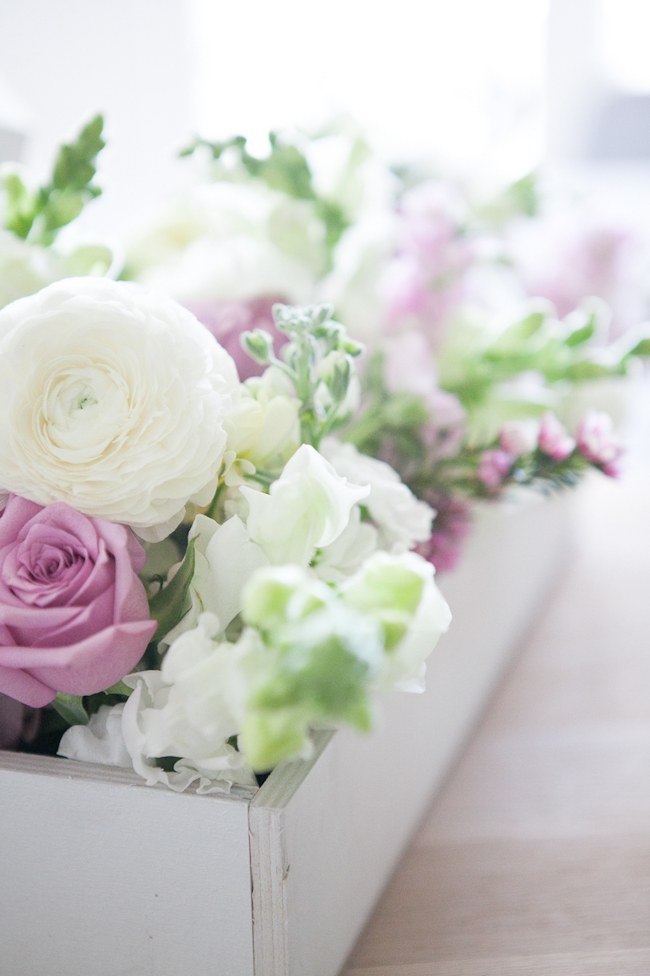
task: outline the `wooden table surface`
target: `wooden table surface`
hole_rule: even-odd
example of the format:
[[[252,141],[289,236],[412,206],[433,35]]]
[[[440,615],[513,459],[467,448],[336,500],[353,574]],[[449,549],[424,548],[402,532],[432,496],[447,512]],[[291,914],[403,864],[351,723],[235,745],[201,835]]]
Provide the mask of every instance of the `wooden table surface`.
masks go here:
[[[599,478],[581,490],[575,549],[547,607],[517,655],[496,696],[395,873],[341,976],[650,976],[650,469],[638,462],[624,480],[614,483]]]

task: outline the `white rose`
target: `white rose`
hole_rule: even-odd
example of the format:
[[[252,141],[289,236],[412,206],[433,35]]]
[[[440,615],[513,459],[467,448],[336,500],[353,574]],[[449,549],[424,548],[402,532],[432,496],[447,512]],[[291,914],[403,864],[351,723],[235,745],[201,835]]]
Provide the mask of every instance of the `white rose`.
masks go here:
[[[344,444],[333,438],[328,438],[321,444],[321,451],[339,474],[354,483],[370,485],[370,491],[364,505],[379,533],[379,547],[393,553],[401,553],[430,538],[432,521],[435,513],[431,507],[417,498],[401,480],[396,471],[386,463],[362,454],[352,444]]]
[[[3,488],[44,505],[60,500],[88,515],[128,524],[152,542],[165,537],[180,521],[188,500],[202,506],[210,501],[226,444],[225,424],[239,380],[231,358],[191,314],[169,299],[149,292],[136,285],[104,279],[82,278],[61,281],[0,311],[0,469]]]
[[[310,445],[302,445],[287,464],[280,477],[270,486],[269,495],[245,486],[239,490],[249,504],[247,527],[251,538],[260,545],[273,564],[294,563],[300,566],[308,565],[313,558],[317,549],[327,546],[340,536],[349,523],[353,507],[368,495],[368,486],[352,485],[335,471],[331,464]]]

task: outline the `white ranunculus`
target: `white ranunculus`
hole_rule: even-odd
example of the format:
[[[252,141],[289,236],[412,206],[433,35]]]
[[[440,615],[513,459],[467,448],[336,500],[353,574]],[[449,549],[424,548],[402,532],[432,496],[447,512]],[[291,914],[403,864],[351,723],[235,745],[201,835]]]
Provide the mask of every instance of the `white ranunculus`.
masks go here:
[[[140,672],[129,676],[124,681],[135,689],[123,708],[122,733],[135,770],[148,784],[163,783],[178,792],[196,782],[199,794],[227,790],[233,784],[252,786],[255,780],[242,755],[227,742],[240,731],[247,694],[246,669],[241,660],[247,653],[245,643],[235,645],[213,640],[213,634],[219,630],[219,623],[210,613],[199,617],[198,626],[177,639],[166,654],[161,671]],[[156,758],[178,757],[171,772],[165,771],[156,764]]]
[[[364,505],[379,533],[379,547],[393,553],[401,553],[430,538],[432,521],[435,514],[431,507],[417,498],[401,480],[396,471],[387,463],[360,453],[352,444],[341,443],[334,438],[327,438],[321,446],[321,451],[339,474],[354,483],[370,485],[370,491]]]
[[[128,524],[151,542],[165,537],[179,523],[188,500],[202,506],[210,501],[226,445],[225,424],[239,380],[231,358],[191,314],[169,299],[129,283],[89,277],[60,281],[29,297],[18,300],[0,311],[0,476],[2,487],[43,505],[61,500],[87,515]]]
[[[353,507],[368,496],[369,487],[351,484],[336,472],[330,463],[311,446],[303,444],[285,466],[281,475],[271,486],[268,495],[247,486],[240,489],[248,504],[247,526],[251,539],[259,544],[273,564],[294,563],[300,566],[308,565],[318,549],[329,545],[337,539],[348,525]]]

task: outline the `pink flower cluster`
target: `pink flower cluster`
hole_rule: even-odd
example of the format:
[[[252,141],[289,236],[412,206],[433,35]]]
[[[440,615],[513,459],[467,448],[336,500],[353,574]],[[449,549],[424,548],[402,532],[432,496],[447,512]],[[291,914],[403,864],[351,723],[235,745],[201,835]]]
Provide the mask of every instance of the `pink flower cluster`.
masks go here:
[[[461,556],[463,543],[470,530],[471,524],[471,510],[468,503],[443,492],[430,492],[425,499],[436,511],[431,537],[426,542],[418,545],[415,551],[432,563],[438,572],[448,572],[455,568]]]
[[[397,252],[386,270],[384,281],[388,330],[395,332],[410,324],[422,328],[435,349],[449,315],[463,298],[465,292],[464,275],[475,259],[475,244],[463,233],[464,203],[447,182],[429,181],[406,193],[402,199],[398,215],[399,223]]]
[[[589,411],[580,422],[574,437],[570,435],[556,416],[548,412],[544,414],[539,423],[528,421],[517,421],[504,425],[500,430],[498,446],[484,451],[479,458],[477,478],[490,494],[497,493],[513,471],[518,459],[536,452],[558,464],[568,460],[576,453],[583,459],[611,477],[619,475],[619,461],[624,449],[614,436],[611,418],[603,412]]]
[[[611,477],[618,477],[620,473],[619,463],[623,452],[623,447],[615,437],[612,420],[608,414],[598,411],[589,411],[580,423],[576,436],[577,445],[578,449],[585,459],[599,468],[607,475]]]

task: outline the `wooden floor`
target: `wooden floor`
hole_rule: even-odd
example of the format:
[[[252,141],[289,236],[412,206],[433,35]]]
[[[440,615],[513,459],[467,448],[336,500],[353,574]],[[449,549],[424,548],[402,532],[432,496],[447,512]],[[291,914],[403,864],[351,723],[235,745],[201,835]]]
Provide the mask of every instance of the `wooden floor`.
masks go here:
[[[622,483],[599,479],[582,491],[575,551],[541,620],[537,622],[463,756],[451,774],[378,905],[342,976],[650,976],[650,470],[639,462]]]

